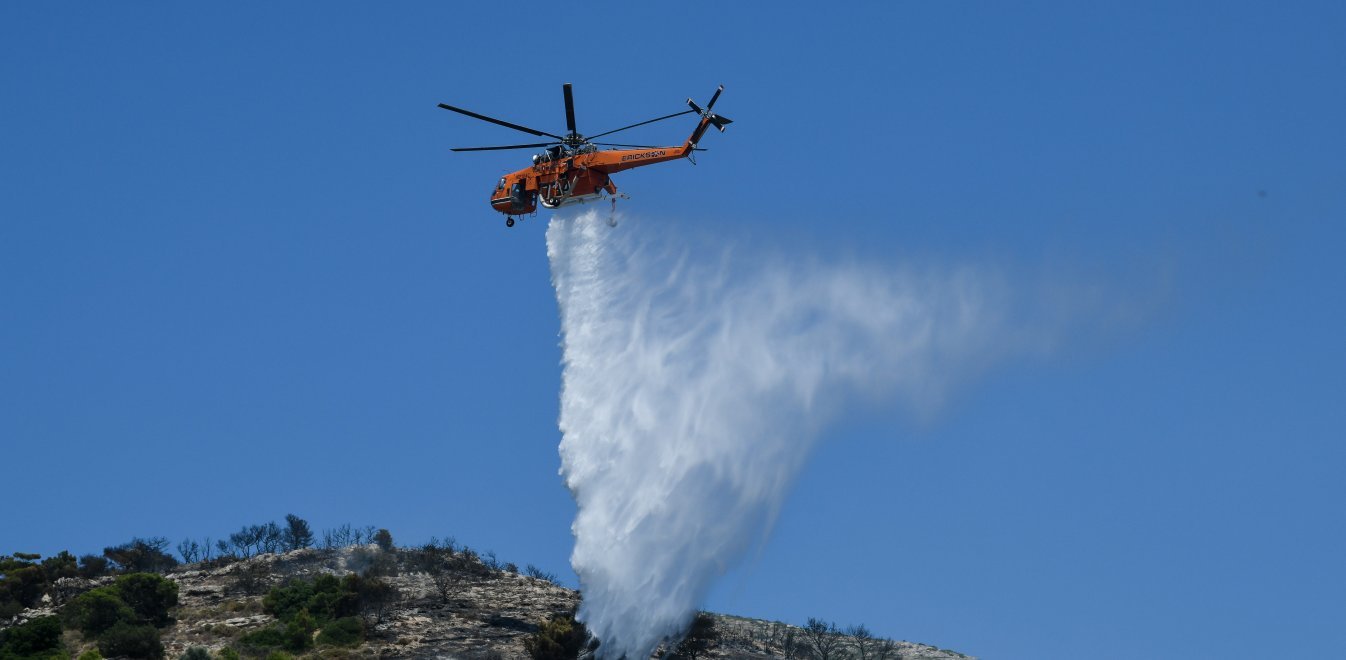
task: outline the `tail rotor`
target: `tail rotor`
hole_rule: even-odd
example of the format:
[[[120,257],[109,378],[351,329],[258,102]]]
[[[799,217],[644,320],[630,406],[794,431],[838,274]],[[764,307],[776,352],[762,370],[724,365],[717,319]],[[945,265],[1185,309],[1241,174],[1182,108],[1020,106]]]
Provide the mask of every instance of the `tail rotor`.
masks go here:
[[[699,115],[705,118],[718,129],[723,132],[726,125],[732,123],[731,119],[717,115],[712,112],[712,108],[725,88],[721,84],[717,89],[704,109],[703,109],[690,98],[686,99],[690,108]]]

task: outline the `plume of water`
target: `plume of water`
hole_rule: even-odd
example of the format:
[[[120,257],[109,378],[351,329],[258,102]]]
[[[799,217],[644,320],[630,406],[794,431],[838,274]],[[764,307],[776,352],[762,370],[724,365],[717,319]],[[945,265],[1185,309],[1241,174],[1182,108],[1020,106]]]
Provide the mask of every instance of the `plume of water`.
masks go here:
[[[563,353],[561,472],[578,505],[572,565],[580,579],[583,601],[578,617],[602,643],[598,655],[611,658],[647,658],[664,639],[675,639],[690,621],[715,578],[765,537],[789,488],[823,426],[857,400],[877,404],[900,400],[918,411],[934,407],[950,385],[1006,353],[1025,349],[1033,338],[1014,334],[1007,288],[995,273],[974,268],[907,270],[895,265],[773,257],[759,248],[709,247],[633,219],[612,230],[595,213],[551,220],[546,243],[561,317]]]

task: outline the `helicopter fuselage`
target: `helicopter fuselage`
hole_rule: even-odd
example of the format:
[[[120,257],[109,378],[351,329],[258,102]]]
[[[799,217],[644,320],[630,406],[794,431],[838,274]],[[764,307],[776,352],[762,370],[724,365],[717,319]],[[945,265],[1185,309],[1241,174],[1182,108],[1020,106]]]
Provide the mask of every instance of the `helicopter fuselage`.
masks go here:
[[[618,190],[611,180],[611,174],[638,167],[676,160],[688,156],[696,146],[689,140],[685,145],[634,149],[602,150],[580,150],[569,152],[546,152],[536,157],[533,166],[507,174],[499,180],[489,196],[492,208],[507,215],[521,215],[534,212],[539,204],[549,209],[601,199],[604,192],[614,196]]]

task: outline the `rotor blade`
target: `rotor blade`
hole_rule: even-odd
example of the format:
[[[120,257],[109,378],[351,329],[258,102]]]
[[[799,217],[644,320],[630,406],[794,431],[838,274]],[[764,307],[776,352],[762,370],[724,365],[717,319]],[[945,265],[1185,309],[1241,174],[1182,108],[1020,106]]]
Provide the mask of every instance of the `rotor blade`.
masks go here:
[[[623,147],[634,148],[656,149],[663,148],[669,148],[667,145],[663,146],[641,145],[622,144],[610,143],[601,143],[591,142],[590,144],[601,146]],[[693,149],[696,151],[706,151],[709,149],[699,148],[700,147]]]
[[[462,148],[453,148],[449,151],[458,152],[483,151],[531,148],[545,147],[558,143],[538,143],[534,144],[529,144],[498,146],[480,147]]]
[[[552,137],[562,141],[565,138],[551,134],[483,115],[463,109],[440,103],[438,107],[509,128],[538,136]]]
[[[718,98],[724,89],[723,85],[720,85],[707,105],[706,108],[708,111],[712,109]]]
[[[682,115],[691,113],[691,110],[687,110],[634,124],[602,133],[592,136],[587,136],[591,139],[608,135],[629,129]]]
[[[563,87],[568,132],[572,135],[576,133],[576,127],[572,91],[572,85],[566,82]]]

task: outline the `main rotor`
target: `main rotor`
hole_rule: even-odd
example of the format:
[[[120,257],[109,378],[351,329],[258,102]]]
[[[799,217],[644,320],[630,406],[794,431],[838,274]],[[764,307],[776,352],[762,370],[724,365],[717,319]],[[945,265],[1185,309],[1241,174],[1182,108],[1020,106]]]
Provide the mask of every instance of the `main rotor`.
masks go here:
[[[690,109],[586,137],[577,131],[571,83],[564,83],[563,88],[567,132],[564,136],[542,131],[442,103],[438,107],[501,126],[540,137],[554,138],[552,142],[480,147],[454,148],[450,151],[460,152],[523,149],[562,147],[568,152],[596,151],[599,146],[638,148],[654,148],[646,145],[593,142],[594,139],[648,124],[688,114],[711,115],[719,128],[730,120],[715,117],[710,111],[724,87],[719,87],[704,111],[688,98]]]

